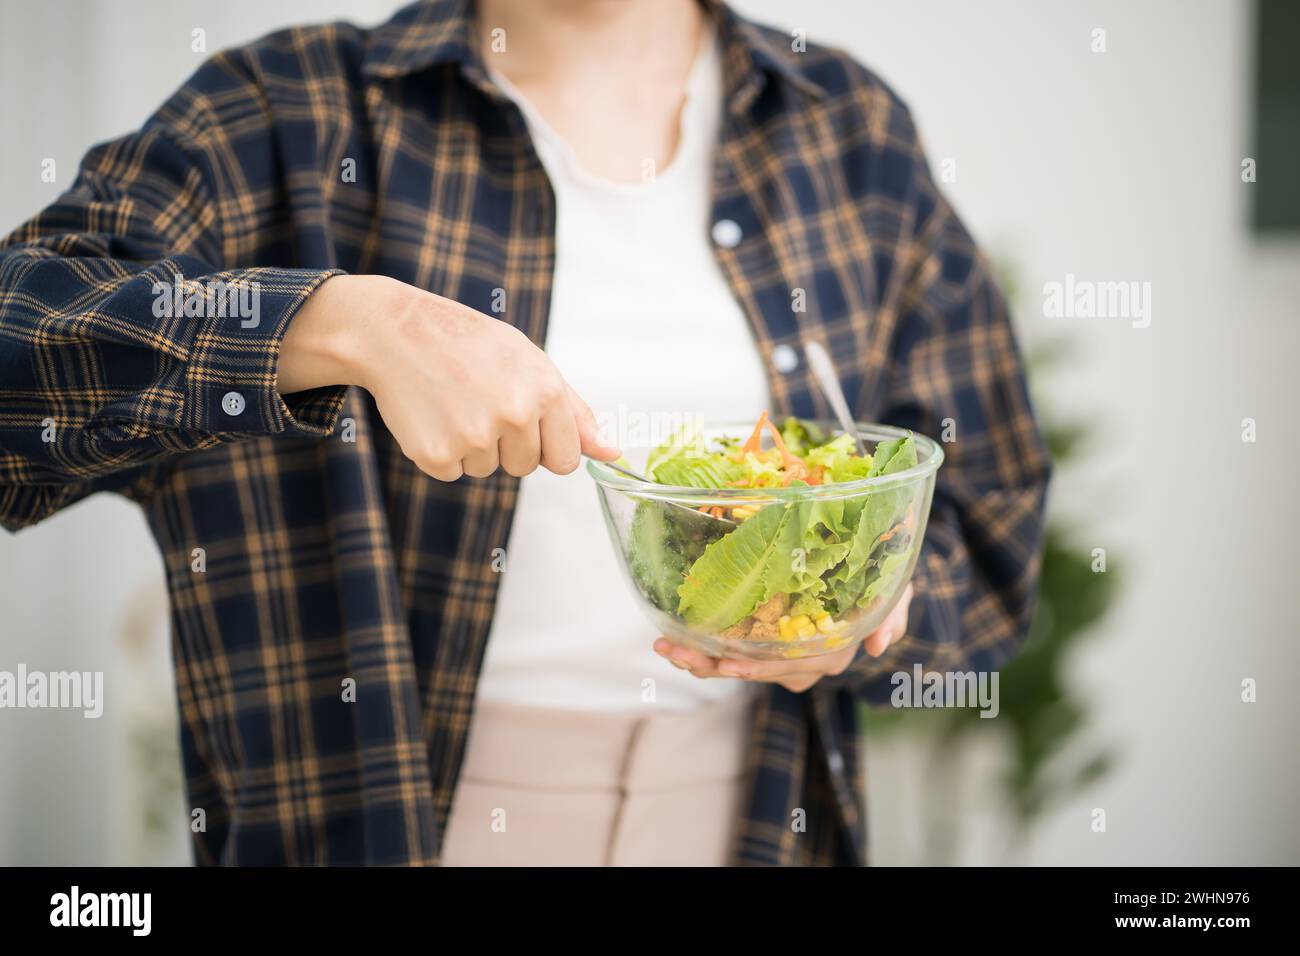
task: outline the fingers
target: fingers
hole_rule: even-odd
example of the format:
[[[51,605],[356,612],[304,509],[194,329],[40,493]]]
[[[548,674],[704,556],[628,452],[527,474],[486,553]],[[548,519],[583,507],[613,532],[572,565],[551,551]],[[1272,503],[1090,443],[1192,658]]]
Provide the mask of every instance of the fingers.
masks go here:
[[[458,480],[464,473],[461,461],[451,462],[429,462],[422,464],[417,460],[417,466],[427,474],[437,480],[445,482],[452,482]]]
[[[610,461],[619,458],[622,453],[617,447],[605,444],[601,438],[595,417],[587,403],[566,383],[564,400],[559,408],[549,408],[541,423],[542,445],[542,465],[557,474],[568,474],[577,468],[581,453],[598,460]]]
[[[880,657],[888,648],[894,638],[893,631],[887,625],[883,625],[867,637],[863,643],[864,652],[874,658]]]
[[[541,448],[541,466],[559,475],[571,474],[577,467],[580,461],[580,443],[575,420],[566,395],[562,392],[558,398],[547,405],[540,422]]]
[[[500,467],[513,476],[523,477],[541,466],[559,475],[571,474],[578,467],[582,453],[604,460],[613,460],[622,453],[616,448],[601,443],[594,415],[586,403],[566,384],[562,394],[543,409],[540,420],[525,424],[515,416],[514,423],[506,422],[495,440],[485,433],[481,438],[462,439],[468,446],[459,470],[451,465],[440,466],[428,472],[441,480],[454,480],[464,474],[473,477],[487,477]]]
[[[807,658],[777,661],[755,661],[739,659],[724,659],[718,662],[717,669],[721,675],[753,681],[783,683],[788,680],[806,680],[811,678],[810,683],[824,676],[842,674],[856,655],[856,646],[855,647]]]
[[[500,468],[516,478],[528,475],[540,466],[562,476],[577,470],[583,452],[602,460],[613,460],[622,453],[616,448],[602,443],[592,409],[552,370],[550,377],[536,391],[521,392],[498,408],[463,419],[449,436],[429,438],[418,437],[424,423],[415,423],[410,430],[418,432],[411,457],[424,472],[441,481],[455,481],[463,475],[478,478],[488,477]]]
[[[797,676],[784,678],[773,681],[788,690],[795,693],[801,693],[809,689],[819,681],[823,675],[817,675]]]
[[[467,453],[462,462],[464,474],[473,477],[488,477],[499,467],[498,442],[492,441],[484,448],[474,450]]]
[[[464,458],[464,473],[474,477],[486,477],[499,466],[513,476],[522,477],[530,473],[540,465],[557,474],[564,475],[571,473],[579,466],[581,453],[603,461],[617,459],[621,453],[618,448],[604,444],[600,437],[596,419],[590,408],[570,386],[564,383],[562,394],[542,409],[540,421],[529,424],[507,424],[495,448],[483,448]]]
[[[585,401],[570,387],[566,385],[568,400],[575,420],[580,441],[580,451],[589,457],[603,461],[613,461],[621,456],[621,451],[616,446],[605,444],[600,435],[598,424],[592,411]]]
[[[694,649],[674,644],[662,636],[654,643],[653,648],[656,653],[681,669],[687,670],[697,677],[717,677],[724,676],[717,671],[717,660]]]
[[[908,625],[910,603],[913,596],[913,585],[909,582],[900,599],[880,627],[866,638],[863,644],[864,650],[869,656],[878,658],[897,640],[905,633]]]
[[[777,683],[795,692],[806,690],[823,677],[843,673],[855,657],[856,647],[807,659],[780,661],[754,661],[738,659],[715,659],[694,649],[674,644],[662,636],[653,645],[655,652],[676,666],[700,678],[731,678],[760,682]]]
[[[499,441],[498,454],[501,467],[509,474],[516,477],[522,477],[529,474],[537,468],[541,460],[541,435],[539,423],[533,422],[525,427],[510,427]]]

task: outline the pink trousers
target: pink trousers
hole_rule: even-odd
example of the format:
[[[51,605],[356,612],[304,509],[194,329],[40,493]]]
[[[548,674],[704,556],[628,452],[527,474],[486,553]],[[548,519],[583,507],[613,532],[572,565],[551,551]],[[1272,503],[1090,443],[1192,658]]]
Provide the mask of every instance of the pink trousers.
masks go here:
[[[746,692],[730,699],[683,712],[625,714],[544,709],[490,701],[478,702],[443,847],[442,864],[452,866],[726,866],[745,790],[745,764],[753,698]]]

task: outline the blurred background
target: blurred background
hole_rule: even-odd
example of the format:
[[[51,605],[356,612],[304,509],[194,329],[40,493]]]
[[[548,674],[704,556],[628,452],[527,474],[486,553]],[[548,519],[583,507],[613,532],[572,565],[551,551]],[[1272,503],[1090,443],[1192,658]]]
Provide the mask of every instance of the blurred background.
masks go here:
[[[868,774],[874,863],[1300,864],[1300,762],[1294,737],[1300,726],[1300,603],[1295,599],[1298,448],[1292,436],[1300,339],[1300,82],[1294,62],[1300,19],[1286,0],[1167,0],[1035,3],[1030,0],[735,0],[741,13],[846,49],[887,80],[913,108],[943,187],[1002,272],[1033,367],[1033,388],[1059,457],[1042,612],[1026,654],[1002,675],[1002,719],[981,721],[948,711],[869,713]],[[0,669],[103,671],[110,706],[98,721],[69,710],[0,710],[0,864],[189,863],[178,759],[162,564],[135,506],[101,495],[18,535],[0,535]],[[339,19],[375,25],[401,5],[391,0],[51,1],[30,5],[4,1],[0,15],[0,232],[8,232],[67,188],[86,147],[133,129],[200,64],[190,31],[204,28],[209,52],[294,23]],[[1087,281],[1151,283],[1149,327],[1119,318],[1048,318],[1043,287],[1070,275]],[[56,159],[57,182],[41,181],[44,159]],[[1255,681],[1255,702],[1243,701],[1243,681]]]

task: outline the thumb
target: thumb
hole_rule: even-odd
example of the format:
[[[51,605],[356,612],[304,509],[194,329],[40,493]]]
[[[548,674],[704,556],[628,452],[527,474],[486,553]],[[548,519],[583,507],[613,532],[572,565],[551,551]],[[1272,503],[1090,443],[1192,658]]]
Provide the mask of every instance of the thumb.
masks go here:
[[[604,461],[613,461],[621,456],[620,449],[603,441],[594,415],[588,404],[566,383],[570,406],[573,411],[580,440],[581,452],[588,457]]]

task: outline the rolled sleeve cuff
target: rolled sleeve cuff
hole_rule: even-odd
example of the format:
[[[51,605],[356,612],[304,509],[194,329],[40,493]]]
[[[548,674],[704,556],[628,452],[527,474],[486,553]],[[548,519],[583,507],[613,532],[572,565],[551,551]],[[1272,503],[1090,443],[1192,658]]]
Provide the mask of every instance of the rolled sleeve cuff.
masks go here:
[[[342,270],[308,270],[257,268],[206,276],[202,281],[220,281],[240,290],[238,315],[208,321],[193,339],[187,364],[185,414],[185,427],[207,433],[283,435],[290,437],[323,437],[335,431],[348,386],[331,386],[282,396],[275,386],[280,349],[290,322],[307,298],[325,281]]]

